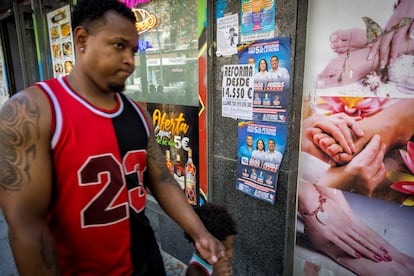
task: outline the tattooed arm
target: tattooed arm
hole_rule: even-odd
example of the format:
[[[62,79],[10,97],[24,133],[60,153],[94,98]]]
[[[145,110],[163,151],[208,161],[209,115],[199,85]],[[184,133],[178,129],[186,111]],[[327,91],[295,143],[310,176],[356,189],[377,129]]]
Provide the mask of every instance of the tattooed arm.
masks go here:
[[[0,206],[4,214],[9,227],[9,238],[13,253],[20,275],[59,275],[59,269],[55,245],[46,223],[47,212],[51,193],[51,181],[52,177],[50,151],[50,124],[51,118],[48,100],[37,88],[32,87],[13,96],[0,110]]]
[[[159,145],[155,141],[154,133],[152,133],[148,140],[148,149],[147,164],[150,183],[150,189],[164,211],[177,223],[183,228],[183,230],[191,236],[195,242],[196,247],[201,256],[211,264],[215,263],[219,257],[224,257],[224,246],[208,232],[201,221],[188,202],[178,184],[171,175],[165,163],[164,156]]]

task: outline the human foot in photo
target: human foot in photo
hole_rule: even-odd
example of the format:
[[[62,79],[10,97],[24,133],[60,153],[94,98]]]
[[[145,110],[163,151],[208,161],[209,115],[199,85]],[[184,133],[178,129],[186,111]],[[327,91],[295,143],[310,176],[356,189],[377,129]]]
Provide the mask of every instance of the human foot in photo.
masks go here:
[[[367,58],[371,49],[368,47],[352,51],[348,53],[342,53],[330,61],[323,71],[318,75],[317,80],[317,88],[323,89],[326,88],[341,86],[356,82],[363,78],[367,73],[377,68],[378,66],[378,56],[369,61]]]
[[[331,47],[334,52],[339,54],[354,50],[363,48],[367,46],[367,35],[365,30],[357,28],[353,28],[351,29],[340,29],[332,33],[330,37]]]

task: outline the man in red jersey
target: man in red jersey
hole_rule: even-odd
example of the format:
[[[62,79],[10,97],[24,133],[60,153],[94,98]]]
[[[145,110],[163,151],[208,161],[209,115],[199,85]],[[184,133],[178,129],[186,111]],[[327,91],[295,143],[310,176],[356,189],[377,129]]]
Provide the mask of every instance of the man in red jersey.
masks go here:
[[[80,0],[72,13],[73,36],[76,53],[76,63],[70,75],[38,83],[16,94],[0,110],[0,206],[9,225],[9,238],[20,275],[165,275],[161,255],[148,219],[145,215],[146,189],[150,190],[165,211],[170,216],[194,239],[198,252],[212,264],[225,254],[223,245],[208,232],[185,198],[182,192],[166,167],[161,150],[155,140],[148,117],[138,104],[120,93],[124,88],[124,83],[134,70],[134,55],[138,47],[138,36],[134,26],[135,18],[131,10],[115,0]]]

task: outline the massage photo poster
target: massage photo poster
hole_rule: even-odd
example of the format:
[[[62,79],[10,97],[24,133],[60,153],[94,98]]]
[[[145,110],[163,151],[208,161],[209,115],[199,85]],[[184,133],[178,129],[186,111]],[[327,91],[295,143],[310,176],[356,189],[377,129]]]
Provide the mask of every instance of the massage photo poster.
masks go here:
[[[409,33],[413,28],[414,0],[400,1],[376,0],[315,0],[309,2],[304,77],[302,121],[298,185],[298,201],[294,271],[296,275],[414,275],[414,152],[412,119],[414,115],[414,46]],[[325,134],[316,134],[323,126],[323,122],[339,122],[345,120],[348,127],[354,124],[363,132],[355,135],[355,150],[344,145],[335,148]],[[384,35],[392,31],[401,35],[399,40],[395,40],[392,46],[399,51],[399,56],[386,63],[380,63],[377,51],[370,51],[373,47],[367,47],[368,41],[372,39],[371,46],[381,42],[385,43]],[[336,166],[330,166],[321,153],[328,145],[337,152],[351,152],[352,156]]]

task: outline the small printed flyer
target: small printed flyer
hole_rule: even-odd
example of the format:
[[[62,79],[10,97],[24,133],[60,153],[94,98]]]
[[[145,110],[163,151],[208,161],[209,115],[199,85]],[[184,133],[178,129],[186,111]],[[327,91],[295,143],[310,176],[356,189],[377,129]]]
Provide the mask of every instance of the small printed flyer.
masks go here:
[[[246,42],[264,39],[269,39],[274,38],[275,20],[276,0],[241,0],[241,42]]]
[[[251,197],[273,204],[275,203],[275,199],[279,167],[281,163],[286,146],[287,134],[287,127],[286,125],[247,121],[238,121],[238,161],[236,177],[236,189],[251,196]]]
[[[254,43],[239,46],[239,64],[254,64],[255,68],[254,79],[253,120],[257,121],[264,121],[282,123],[287,123],[288,119],[290,88],[290,38],[285,37],[270,40],[260,41]]]
[[[56,77],[63,76],[69,74],[72,70],[74,63],[75,57],[74,59],[73,41],[72,34],[70,6],[67,5],[63,7],[48,13],[47,16],[47,21],[49,32],[49,36],[51,48],[51,53],[54,75]]]
[[[219,56],[223,55],[224,56],[230,56],[237,53],[237,47],[239,39],[238,38],[239,27],[238,22],[238,14],[232,14],[234,15],[225,16],[217,19],[217,48],[216,55]]]
[[[224,65],[223,70],[222,99],[222,116],[231,118],[240,119],[251,120],[252,118],[253,103],[254,83],[253,79],[254,69],[253,65],[247,64],[235,64],[233,65]]]

